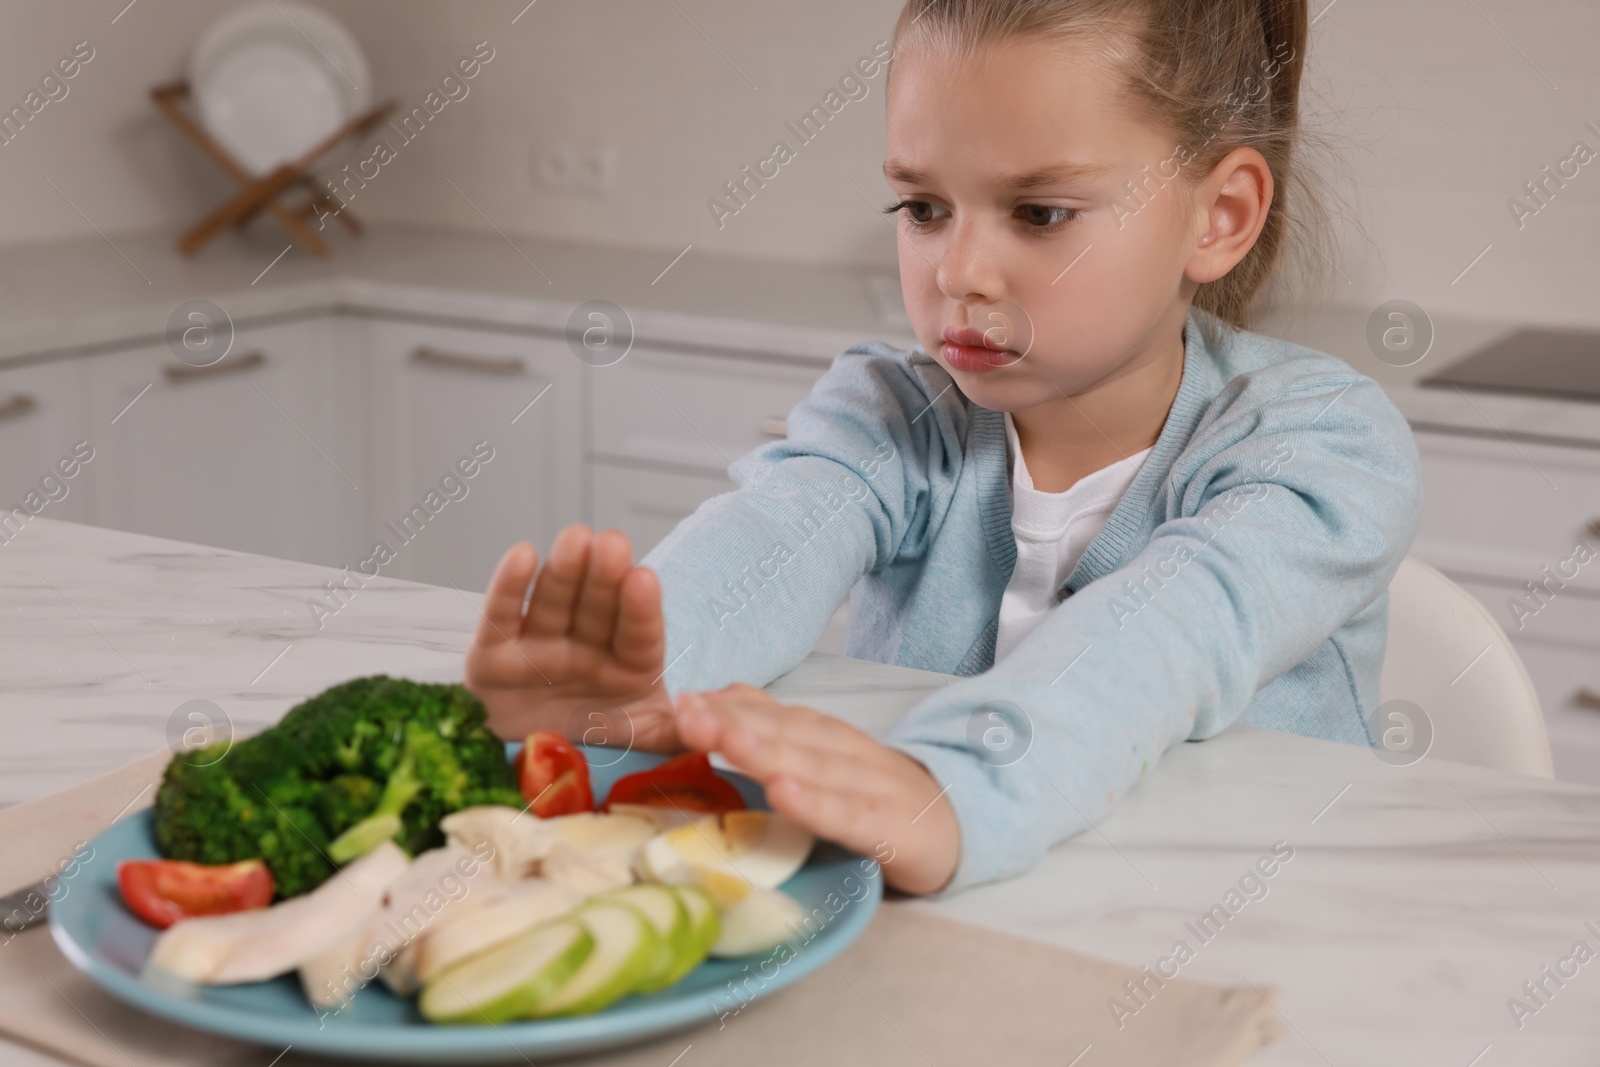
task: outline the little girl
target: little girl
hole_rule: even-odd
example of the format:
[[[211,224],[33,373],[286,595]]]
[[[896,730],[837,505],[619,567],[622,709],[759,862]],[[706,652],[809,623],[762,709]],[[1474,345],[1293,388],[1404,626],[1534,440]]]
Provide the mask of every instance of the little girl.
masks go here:
[[[465,671],[503,737],[545,727],[641,748],[714,750],[765,785],[771,806],[823,836],[882,860],[887,883],[914,894],[947,891],[1026,871],[1048,847],[1096,822],[1177,740],[1210,738],[1233,723],[1364,744],[1385,645],[1386,591],[1418,524],[1420,464],[1406,424],[1376,384],[1333,357],[1245,330],[1252,298],[1270,278],[1301,201],[1283,195],[1296,161],[1298,90],[1307,36],[1306,0],[911,0],[897,23],[887,98],[887,179],[895,193],[902,289],[919,344],[907,352],[872,342],[845,351],[788,417],[788,434],[730,465],[738,489],[705,502],[635,566],[623,535],[569,526],[540,571],[532,545],[514,545],[497,568]],[[779,705],[760,688],[803,660],[848,594],[847,655],[961,676],[911,710],[883,743],[818,711]]]

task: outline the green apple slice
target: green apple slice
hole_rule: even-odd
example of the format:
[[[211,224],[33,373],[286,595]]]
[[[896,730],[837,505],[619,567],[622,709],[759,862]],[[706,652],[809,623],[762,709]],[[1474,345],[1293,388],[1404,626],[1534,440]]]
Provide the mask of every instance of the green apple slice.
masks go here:
[[[688,912],[678,896],[665,886],[639,885],[615,891],[602,899],[608,902],[617,902],[636,908],[651,924],[659,940],[655,967],[639,981],[634,992],[652,992],[671,984],[688,969],[680,966],[686,957],[695,957],[689,966],[699,961]]]
[[[689,922],[692,951],[684,960],[680,960],[679,968],[669,981],[675,982],[705,958],[720,935],[720,917],[711,896],[698,886],[679,884],[668,887],[684,906]]]
[[[624,904],[597,902],[580,910],[572,919],[587,930],[594,942],[594,949],[577,970],[563,983],[532,1004],[527,1014],[533,1018],[585,1014],[598,1011],[634,989],[642,976],[651,972],[655,965],[659,940],[649,921],[635,908]]]
[[[419,1011],[432,1022],[449,1024],[498,1023],[526,1017],[530,1008],[564,986],[596,951],[599,945],[587,925],[566,921],[538,928],[440,972],[425,987],[418,1001]]]

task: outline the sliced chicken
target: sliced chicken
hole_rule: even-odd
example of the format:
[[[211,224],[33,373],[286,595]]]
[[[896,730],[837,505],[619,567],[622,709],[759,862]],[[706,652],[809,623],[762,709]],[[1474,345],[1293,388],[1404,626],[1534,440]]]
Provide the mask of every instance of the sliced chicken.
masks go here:
[[[387,888],[382,909],[353,939],[306,963],[301,969],[301,981],[312,1004],[322,1009],[346,1005],[354,992],[381,974],[393,991],[407,996],[421,988],[415,978],[413,945],[432,927],[457,911],[485,905],[505,897],[508,885],[499,878],[492,863],[455,843],[419,854],[406,871]]]
[[[380,913],[387,887],[407,871],[411,860],[394,842],[387,842],[340,870],[312,892],[259,910],[227,915],[200,917],[180,921],[161,934],[154,945],[148,966],[191,981],[212,984],[232,984],[266,980],[284,974],[329,951],[328,946],[346,944]]]
[[[585,812],[543,820],[555,829],[559,843],[581,850],[599,852],[615,856],[630,864],[639,851],[657,832],[656,823],[645,816],[633,814]]]
[[[494,903],[449,917],[428,930],[416,945],[415,977],[424,983],[450,965],[501,943],[537,926],[568,913],[582,902],[582,897],[567,887],[540,879],[529,879],[515,884],[508,895]]]
[[[551,822],[510,807],[495,805],[483,805],[460,810],[444,817],[439,824],[450,842],[482,854],[481,846],[487,845],[492,851],[493,861],[501,878],[509,882],[536,875],[538,864],[558,839]]]
[[[421,990],[423,984],[416,974],[416,967],[421,941],[413,941],[404,945],[391,961],[380,968],[379,977],[390,991],[399,996],[413,996]]]
[[[385,982],[393,990],[404,995],[415,994],[422,985],[415,972],[420,944],[431,932],[456,917],[494,904],[508,897],[512,884],[501,877],[486,848],[475,853],[455,842],[419,855],[407,875],[390,888],[384,910],[374,928],[371,951],[388,960],[382,970]]]
[[[367,931],[362,931],[329,951],[323,953],[301,965],[299,975],[303,990],[312,1006],[320,1012],[341,1009],[349,1005],[354,993],[367,983],[361,974],[370,935]]]
[[[544,877],[552,882],[565,886],[581,897],[585,898],[630,885],[635,881],[631,854],[591,847],[582,847],[560,841],[543,861],[541,868]]]

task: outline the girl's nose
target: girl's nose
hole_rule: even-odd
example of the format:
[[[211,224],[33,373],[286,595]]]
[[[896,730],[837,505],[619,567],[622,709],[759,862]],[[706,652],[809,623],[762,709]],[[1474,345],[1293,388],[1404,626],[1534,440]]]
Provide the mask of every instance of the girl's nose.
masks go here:
[[[1000,258],[974,226],[957,223],[952,229],[937,266],[936,281],[942,293],[953,300],[986,304],[1002,297],[1003,284],[998,267]]]

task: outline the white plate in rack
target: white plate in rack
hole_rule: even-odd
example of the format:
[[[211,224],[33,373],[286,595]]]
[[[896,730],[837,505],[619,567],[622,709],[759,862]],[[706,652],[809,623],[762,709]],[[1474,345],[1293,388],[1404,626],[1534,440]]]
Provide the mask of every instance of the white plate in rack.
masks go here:
[[[188,78],[201,123],[246,169],[260,176],[299,156],[370,105],[370,68],[357,42],[339,22],[313,6],[291,0],[274,0],[240,7],[209,27],[190,54]]]

